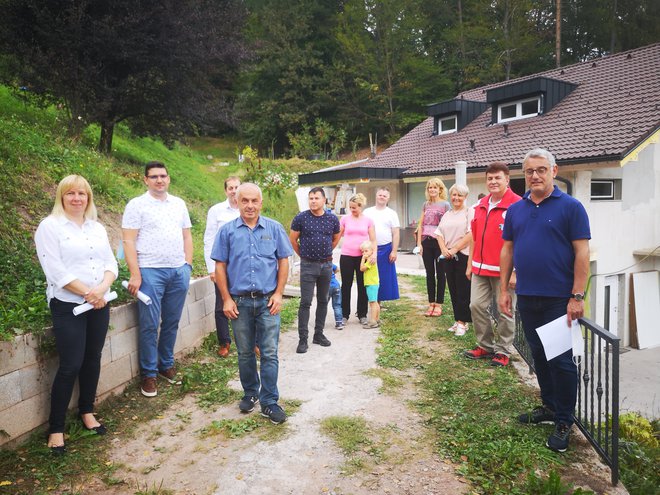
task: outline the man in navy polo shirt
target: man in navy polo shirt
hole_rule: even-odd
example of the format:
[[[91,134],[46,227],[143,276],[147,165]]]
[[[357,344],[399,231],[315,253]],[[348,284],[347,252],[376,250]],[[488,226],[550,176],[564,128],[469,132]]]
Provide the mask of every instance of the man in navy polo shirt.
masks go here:
[[[309,210],[299,213],[292,221],[289,237],[294,250],[301,257],[300,276],[301,299],[298,314],[298,322],[299,342],[296,353],[306,353],[308,349],[308,325],[310,314],[310,309],[315,287],[317,300],[314,334],[312,342],[325,347],[330,346],[331,342],[327,339],[323,333],[327,312],[329,288],[332,275],[332,253],[340,239],[340,226],[338,218],[333,214],[325,210],[325,193],[322,187],[313,187],[308,194]]]
[[[271,219],[261,216],[262,194],[258,185],[245,183],[238,186],[237,197],[240,217],[229,222],[219,231],[212,249],[211,258],[216,261],[216,283],[222,296],[224,313],[231,320],[238,353],[239,376],[245,394],[239,405],[240,412],[250,413],[257,402],[261,402],[261,413],[275,424],[283,423],[286,419],[286,414],[278,404],[279,396],[277,385],[279,364],[278,357],[278,347],[282,298],[288,275],[288,257],[294,254],[289,240],[281,224]],[[259,340],[261,368],[258,374],[255,351],[255,338]]]
[[[499,305],[501,311],[509,316],[513,313],[511,297],[507,289],[514,266],[517,278],[516,288],[517,304],[526,338],[532,353],[536,373],[541,392],[542,405],[518,417],[521,423],[555,423],[555,428],[545,445],[555,451],[564,452],[568,447],[577,395],[578,373],[570,350],[548,361],[537,333],[536,328],[565,315],[568,333],[572,320],[584,316],[584,293],[588,276],[590,227],[586,211],[581,203],[559,190],[553,183],[558,170],[554,156],[546,150],[538,148],[530,151],[523,160],[523,169],[528,189],[522,200],[510,206],[505,220],[500,264],[501,274]]]

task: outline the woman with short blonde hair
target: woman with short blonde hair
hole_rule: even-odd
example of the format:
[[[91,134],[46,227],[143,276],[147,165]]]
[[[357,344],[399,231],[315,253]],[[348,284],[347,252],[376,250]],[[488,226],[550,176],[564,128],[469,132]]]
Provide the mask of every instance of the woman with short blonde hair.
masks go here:
[[[345,324],[351,313],[351,287],[355,278],[357,282],[357,313],[358,319],[362,325],[367,325],[368,302],[363,273],[360,269],[362,254],[360,246],[365,241],[371,241],[374,253],[376,252],[376,240],[374,223],[372,219],[363,214],[363,207],[366,203],[366,198],[361,192],[352,196],[349,201],[350,214],[343,216],[340,221],[340,237],[343,237],[340,260],[340,270],[342,282],[341,292],[342,296],[342,307],[343,323]],[[373,253],[371,262],[376,264],[376,257]]]
[[[465,335],[468,329],[468,323],[472,321],[470,307],[470,297],[471,283],[466,274],[472,236],[470,228],[474,210],[466,205],[466,201],[469,191],[468,186],[461,184],[454,184],[449,191],[452,209],[444,214],[435,233],[440,250],[442,254],[440,263],[443,268],[451,299],[455,321],[448,330],[459,336]]]

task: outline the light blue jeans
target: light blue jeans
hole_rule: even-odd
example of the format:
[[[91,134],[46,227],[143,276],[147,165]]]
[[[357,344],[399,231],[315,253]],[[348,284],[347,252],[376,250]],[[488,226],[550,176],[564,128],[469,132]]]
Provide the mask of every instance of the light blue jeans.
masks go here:
[[[334,315],[335,323],[341,323],[343,318],[342,311],[342,302],[341,287],[331,287],[329,295],[331,299]]]
[[[142,283],[140,290],[152,298],[152,304],[148,305],[138,301],[139,325],[139,362],[142,377],[156,377],[159,370],[166,370],[174,366],[174,349],[180,319],[188,290],[192,266],[185,264],[177,268],[141,268]],[[160,336],[158,331],[160,323]]]
[[[278,347],[280,327],[280,315],[271,315],[267,306],[269,297],[263,296],[253,298],[249,296],[234,297],[239,313],[237,320],[232,320],[232,326],[238,354],[238,361],[240,381],[244,391],[244,395],[258,397],[262,407],[272,405],[278,402],[279,394],[277,386],[279,365],[278,356]],[[254,347],[258,340],[260,351],[260,373],[258,372]]]

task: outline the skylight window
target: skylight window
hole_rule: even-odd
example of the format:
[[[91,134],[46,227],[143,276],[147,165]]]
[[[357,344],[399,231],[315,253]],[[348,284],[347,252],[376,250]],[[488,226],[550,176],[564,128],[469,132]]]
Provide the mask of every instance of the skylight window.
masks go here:
[[[535,116],[540,113],[541,97],[537,95],[537,97],[511,102],[503,103],[498,106],[498,122],[506,122]]]
[[[438,134],[441,135],[446,134],[453,133],[457,132],[457,119],[455,115],[449,117],[438,119]]]

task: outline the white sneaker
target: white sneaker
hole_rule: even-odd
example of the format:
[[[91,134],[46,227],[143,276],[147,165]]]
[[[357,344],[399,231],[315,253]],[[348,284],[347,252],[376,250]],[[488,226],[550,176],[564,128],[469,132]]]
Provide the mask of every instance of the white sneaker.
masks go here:
[[[455,333],[454,331],[455,336],[464,336],[466,333],[468,329],[468,325],[467,324],[463,324],[457,323],[456,326]]]
[[[458,324],[459,323],[455,321],[453,325],[446,330],[449,332],[455,332],[457,328]]]

